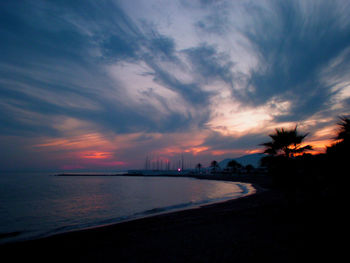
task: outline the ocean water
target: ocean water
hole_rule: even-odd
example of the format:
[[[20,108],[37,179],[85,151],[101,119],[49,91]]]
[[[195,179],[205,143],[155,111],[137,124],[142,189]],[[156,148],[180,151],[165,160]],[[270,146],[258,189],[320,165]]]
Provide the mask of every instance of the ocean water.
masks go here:
[[[190,208],[210,203],[222,201],[253,193],[254,189],[249,185],[240,183],[173,177],[90,176],[60,177],[45,173],[10,173],[0,175],[0,243],[4,243],[53,235],[59,233],[110,224],[170,211]]]

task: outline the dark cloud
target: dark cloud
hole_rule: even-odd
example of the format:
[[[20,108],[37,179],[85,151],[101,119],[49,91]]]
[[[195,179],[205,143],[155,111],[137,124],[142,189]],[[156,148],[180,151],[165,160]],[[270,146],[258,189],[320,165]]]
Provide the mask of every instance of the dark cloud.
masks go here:
[[[344,108],[347,108],[345,109],[350,110],[350,98],[348,98],[343,101]]]
[[[122,100],[116,101],[105,96],[99,90],[118,94],[121,87],[108,80],[100,65],[104,63],[132,61],[136,63],[144,60],[154,72],[154,80],[180,95],[191,105],[202,105],[207,103],[209,94],[202,92],[196,83],[188,84],[183,83],[161,66],[159,62],[165,59],[173,63],[178,63],[178,59],[175,55],[175,43],[173,39],[160,34],[153,28],[141,29],[116,5],[104,3],[98,6],[92,2],[85,2],[82,13],[79,6],[73,3],[43,3],[36,5],[28,5],[25,12],[18,12],[19,5],[3,5],[5,12],[0,18],[2,39],[1,52],[2,64],[12,66],[1,68],[0,96],[5,100],[15,99],[17,108],[23,110],[50,116],[66,116],[94,123],[103,129],[124,133],[140,131],[151,132],[171,132],[188,129],[195,125],[202,125],[208,118],[205,109],[195,115],[172,112],[164,99],[155,93],[143,94],[145,99],[154,98],[170,112],[161,122],[155,120],[154,116],[164,114],[152,105],[143,104],[137,105]],[[22,133],[29,130],[33,134],[40,129],[40,133],[52,136],[57,135],[51,124],[43,121],[40,125],[34,122],[24,124],[18,120],[20,116],[8,108],[3,107],[2,119],[6,125],[1,128],[1,133]],[[56,103],[39,96],[42,91],[57,99],[67,97],[67,102]],[[82,100],[94,103],[99,109],[73,107]],[[95,48],[102,52],[100,57],[90,53]],[[62,67],[58,72],[55,68],[56,65]],[[27,87],[22,90],[18,84]],[[33,72],[27,69],[33,66]],[[41,19],[45,19],[44,25]]]
[[[185,131],[194,126],[199,125],[198,123],[203,122],[203,120],[199,118],[198,120],[191,116],[185,116],[182,114],[174,112],[167,117],[161,118],[161,121],[153,117],[160,114],[156,109],[147,105],[139,106],[135,109],[135,106],[129,106],[116,104],[114,105],[109,103],[105,105],[104,110],[100,113],[94,113],[90,114],[89,120],[92,120],[96,123],[100,124],[100,126],[118,133],[147,132],[155,132],[164,133]]]
[[[221,134],[217,132],[213,132],[205,141],[202,145],[203,146],[209,146],[211,150],[224,150],[247,149],[256,149],[259,145],[260,144],[266,141],[267,135],[265,134],[261,134],[253,133],[241,136],[226,136]]]
[[[296,1],[274,1],[270,13],[266,9],[252,8],[248,10],[254,18],[254,27],[250,27],[243,33],[253,44],[260,59],[260,67],[251,72],[249,84],[255,87],[255,91],[246,91],[242,95],[241,99],[254,105],[260,105],[275,97],[284,100],[292,101],[291,112],[281,117],[276,121],[302,120],[328,106],[333,95],[332,87],[324,82],[321,77],[322,70],[328,67],[331,62],[345,50],[350,47],[350,27],[343,23],[331,2],[315,2],[313,8],[308,8]],[[349,66],[348,59],[344,65]],[[343,8],[350,8],[346,4]]]
[[[232,83],[233,78],[232,73],[233,62],[228,59],[229,56],[223,53],[218,52],[214,46],[210,46],[206,44],[203,44],[199,46],[182,51],[188,56],[190,62],[194,67],[196,71],[199,75],[207,80],[214,79],[220,79],[224,81],[229,84],[233,84]]]
[[[149,51],[153,53],[153,55],[157,57],[166,58],[170,60],[176,60],[174,53],[175,51],[175,43],[173,39],[169,37],[163,36],[158,34],[154,34],[156,35],[150,39],[149,44]]]
[[[200,89],[197,83],[184,83],[179,80],[170,73],[164,70],[157,65],[152,63],[152,68],[155,70],[154,81],[174,91],[182,96],[187,102],[192,104],[195,106],[201,106],[207,104],[210,96],[210,92],[206,92]]]
[[[250,109],[270,103],[287,101],[291,103],[291,109],[275,118],[274,122],[301,121],[315,115],[324,118],[349,112],[350,103],[343,90],[349,82],[350,62],[350,30],[348,18],[349,3],[338,1],[272,1],[231,4],[226,1],[182,1],[182,7],[194,12],[193,20],[182,21],[175,27],[171,27],[177,13],[168,20],[169,29],[151,22],[137,20],[124,12],[119,2],[105,1],[52,1],[1,1],[0,6],[0,122],[0,133],[2,137],[15,136],[22,137],[22,141],[11,140],[17,152],[21,151],[20,143],[26,143],[26,154],[30,153],[31,139],[40,137],[61,138],[65,136],[55,122],[70,118],[89,124],[83,132],[100,132],[103,136],[119,134],[136,133],[144,134],[130,143],[146,143],[146,151],[155,151],[172,143],[165,138],[157,142],[146,133],[169,134],[208,130],[207,124],[213,116],[213,101],[219,101],[221,86],[216,90],[210,85],[211,92],[203,88],[212,83],[232,87],[234,99]],[[213,132],[202,145],[214,150],[251,149],[266,140],[266,134],[247,134],[240,137],[226,136]],[[248,72],[250,65],[241,70],[239,61],[233,62],[237,58],[230,57],[241,48],[258,60],[258,66]],[[124,67],[130,67],[126,73],[130,79],[124,83],[108,71],[113,64],[117,71]],[[184,37],[180,41],[165,33],[177,31],[180,26],[192,28],[173,35]],[[222,52],[223,48],[228,48],[231,40],[233,45],[249,44]],[[140,97],[130,99],[126,95],[130,88]],[[231,8],[239,8],[232,13],[243,15],[231,21]],[[323,122],[313,126],[320,128],[326,127],[331,122]],[[12,144],[1,139],[1,145],[9,148]],[[130,157],[139,151],[134,144]],[[167,91],[163,93],[156,90],[158,86]],[[172,99],[163,94],[176,94]],[[146,78],[144,84],[141,80],[140,75]],[[198,35],[189,36],[188,31]],[[15,159],[15,150],[10,157]],[[134,83],[133,75],[139,80]],[[235,20],[238,24],[229,24]]]
[[[116,35],[114,35],[109,38],[103,43],[103,53],[104,57],[108,60],[116,61],[121,60],[125,60],[131,58],[131,59],[135,59],[139,56],[137,52],[139,49],[138,43],[137,39],[132,39]]]

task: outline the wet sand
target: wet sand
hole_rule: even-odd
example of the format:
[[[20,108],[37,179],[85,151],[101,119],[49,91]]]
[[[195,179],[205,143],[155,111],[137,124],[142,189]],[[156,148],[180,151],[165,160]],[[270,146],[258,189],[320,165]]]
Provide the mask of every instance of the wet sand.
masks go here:
[[[42,239],[3,245],[0,246],[1,257],[10,256],[8,262],[15,262],[19,260],[38,262],[66,261],[71,262],[250,262],[263,260],[267,262],[297,262],[302,258],[312,260],[326,253],[323,233],[321,235],[314,223],[315,219],[319,218],[319,211],[309,206],[297,209],[285,198],[284,194],[276,190],[261,191],[261,187],[267,188],[269,184],[266,178],[260,177],[256,179],[246,177],[245,181],[257,186],[257,194],[204,207],[150,217],[108,226],[62,234]]]

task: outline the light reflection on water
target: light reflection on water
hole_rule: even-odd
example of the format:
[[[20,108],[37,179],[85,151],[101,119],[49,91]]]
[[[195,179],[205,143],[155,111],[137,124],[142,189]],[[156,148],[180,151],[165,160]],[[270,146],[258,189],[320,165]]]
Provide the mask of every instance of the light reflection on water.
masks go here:
[[[29,238],[98,225],[115,222],[125,219],[130,219],[134,215],[141,216],[147,214],[146,211],[165,211],[177,208],[185,208],[188,204],[199,205],[208,202],[242,195],[242,188],[238,185],[233,183],[185,178],[157,177],[100,177],[96,176],[80,177],[60,177],[43,174],[1,174],[0,179],[0,235],[8,233],[21,232],[21,235],[10,238],[1,238],[0,242]]]

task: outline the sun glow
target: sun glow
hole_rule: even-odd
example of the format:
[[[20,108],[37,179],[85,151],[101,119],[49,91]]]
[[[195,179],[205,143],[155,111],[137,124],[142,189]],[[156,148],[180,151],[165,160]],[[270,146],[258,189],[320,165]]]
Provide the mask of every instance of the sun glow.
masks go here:
[[[211,129],[220,133],[226,136],[242,136],[248,133],[260,133],[264,130],[268,130],[274,123],[273,119],[277,116],[282,115],[287,112],[291,105],[289,101],[280,101],[273,99],[263,106],[253,108],[242,105],[238,102],[233,101],[229,98],[217,98],[218,102],[214,104],[215,106],[214,112],[208,124]]]
[[[108,159],[113,157],[113,154],[110,152],[86,152],[82,153],[81,157],[87,159]]]
[[[197,147],[192,147],[188,149],[187,148],[184,152],[188,153],[192,153],[194,156],[200,153],[208,150],[209,148],[210,147],[199,146]]]

